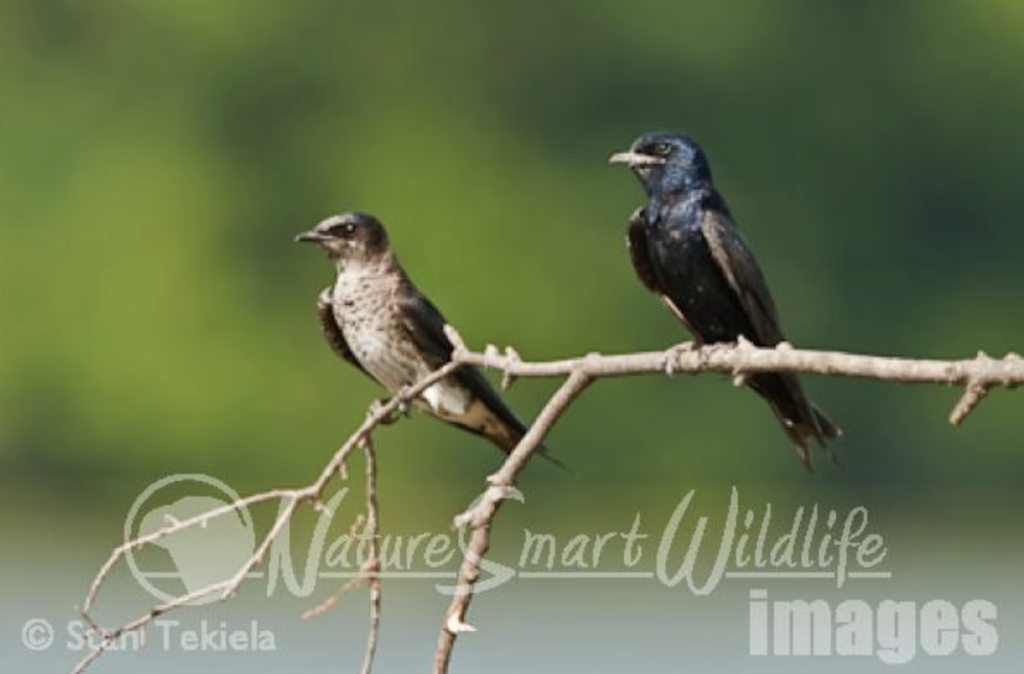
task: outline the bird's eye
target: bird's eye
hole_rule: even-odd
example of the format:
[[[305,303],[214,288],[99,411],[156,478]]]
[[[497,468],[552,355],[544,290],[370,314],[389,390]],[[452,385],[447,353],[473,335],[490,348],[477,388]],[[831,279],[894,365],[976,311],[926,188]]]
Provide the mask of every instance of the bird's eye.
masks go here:
[[[353,223],[343,223],[333,226],[331,229],[331,233],[336,237],[348,239],[354,237],[356,230],[356,225]]]
[[[654,146],[654,151],[656,155],[662,156],[666,156],[670,154],[672,150],[672,146],[667,143],[659,143]]]

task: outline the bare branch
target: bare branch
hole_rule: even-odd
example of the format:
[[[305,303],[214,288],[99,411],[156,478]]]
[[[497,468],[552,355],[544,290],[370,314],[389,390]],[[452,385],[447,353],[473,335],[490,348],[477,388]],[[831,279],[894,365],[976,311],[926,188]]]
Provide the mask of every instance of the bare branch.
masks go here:
[[[343,594],[360,585],[366,585],[369,589],[369,630],[364,658],[361,670],[361,674],[371,674],[377,648],[381,620],[382,582],[379,576],[381,569],[381,562],[379,524],[379,502],[377,494],[377,474],[376,453],[371,439],[367,438],[362,445],[366,456],[366,495],[367,513],[365,518],[358,518],[351,531],[352,536],[369,540],[370,553],[369,558],[362,564],[359,575],[349,580],[325,600],[303,614],[302,619],[307,620],[321,615],[337,604]]]
[[[736,386],[743,385],[750,374],[764,372],[790,372],[872,379],[900,383],[962,385],[966,391],[949,419],[958,426],[992,387],[1014,388],[1024,382],[1024,361],[1014,352],[997,361],[980,352],[974,359],[947,361],[868,356],[856,354],[795,349],[786,342],[774,348],[758,348],[745,339],[733,345],[710,345],[698,348],[687,342],[664,351],[603,356],[598,354],[545,362],[525,362],[510,348],[503,357],[498,349],[490,346],[482,353],[468,351],[460,338],[452,360],[475,366],[501,369],[504,382],[520,378],[567,378],[546,405],[538,418],[498,472],[487,479],[488,486],[475,506],[456,518],[456,525],[473,527],[472,538],[461,565],[455,594],[444,616],[432,673],[446,674],[458,634],[477,631],[464,620],[480,571],[480,564],[489,547],[491,527],[501,504],[531,456],[538,449],[555,421],[591,381],[601,378],[657,373],[661,374],[715,372],[729,375]]]
[[[489,549],[491,524],[507,494],[547,434],[561,415],[591,381],[591,376],[581,368],[572,373],[551,398],[528,431],[497,472],[488,478],[489,487],[475,506],[456,519],[456,525],[473,527],[472,536],[459,571],[455,592],[443,622],[433,669],[434,674],[443,674],[447,671],[455,641],[459,633],[474,630],[464,619],[480,573],[480,563]]]
[[[872,356],[849,353],[794,349],[785,343],[773,348],[760,348],[747,345],[710,345],[697,348],[674,348],[664,351],[609,355],[591,354],[585,357],[539,362],[528,362],[503,356],[496,352],[488,354],[466,351],[456,352],[456,359],[469,365],[498,368],[517,378],[545,378],[566,377],[579,370],[595,378],[663,373],[669,361],[674,373],[716,372],[730,375],[769,372],[788,372],[840,377],[871,379],[899,383],[968,385],[974,382],[989,388],[998,387],[1014,388],[1024,383],[1024,359],[1012,352],[1001,359],[993,359],[983,354],[974,358],[959,360],[938,360]]]
[[[381,569],[379,525],[379,503],[377,493],[377,474],[376,453],[371,439],[367,438],[364,443],[367,482],[366,489],[367,513],[366,533],[370,538],[370,557],[363,569],[369,575],[367,579],[370,597],[369,601],[370,609],[369,619],[370,625],[365,654],[361,674],[371,674],[377,648],[381,618],[382,586],[379,576]]]
[[[458,633],[474,630],[465,619],[480,571],[480,564],[489,547],[491,526],[502,503],[554,424],[589,384],[597,379],[632,375],[715,372],[729,375],[738,386],[752,373],[787,372],[870,379],[898,383],[941,384],[963,387],[964,394],[950,416],[951,423],[960,424],[993,387],[1014,388],[1024,383],[1024,359],[1013,353],[995,360],[980,352],[976,358],[952,361],[899,358],[795,349],[787,343],[765,349],[749,344],[696,346],[684,343],[664,351],[610,355],[589,354],[583,357],[543,362],[524,362],[513,348],[502,352],[490,345],[483,353],[470,351],[456,331],[446,325],[446,332],[455,348],[450,362],[413,386],[402,389],[386,403],[373,405],[364,421],[333,455],[314,482],[301,488],[268,490],[170,525],[115,547],[89,587],[81,611],[84,620],[102,641],[75,666],[73,674],[81,673],[126,632],[140,631],[165,612],[215,594],[222,600],[232,597],[249,573],[261,562],[302,503],[310,503],[316,511],[323,509],[323,493],[336,474],[344,481],[347,460],[357,447],[366,451],[367,489],[366,533],[371,536],[371,557],[356,582],[366,582],[370,589],[370,631],[362,667],[363,674],[369,674],[377,648],[381,610],[379,527],[376,456],[370,436],[381,425],[389,422],[424,390],[466,365],[501,369],[506,386],[518,378],[566,378],[497,472],[487,479],[488,486],[477,504],[455,519],[458,525],[472,528],[471,540],[459,569],[456,591],[444,617],[434,663],[434,674],[446,673]],[[148,612],[114,629],[101,628],[91,614],[104,583],[115,565],[127,554],[183,530],[207,524],[210,520],[269,501],[283,504],[272,526],[261,540],[253,555],[230,577],[155,605]],[[316,615],[334,602],[334,597],[306,614]]]
[[[235,502],[170,525],[145,536],[128,541],[114,549],[91,584],[80,610],[83,619],[101,639],[98,645],[85,654],[72,670],[72,674],[80,674],[126,633],[142,630],[159,616],[171,610],[217,593],[222,601],[232,597],[250,572],[263,560],[274,541],[287,525],[300,504],[309,502],[318,510],[323,508],[322,495],[334,475],[343,475],[345,463],[353,451],[360,446],[370,447],[368,443],[374,430],[394,417],[397,412],[432,385],[465,365],[453,360],[414,385],[401,390],[386,403],[373,405],[363,423],[338,449],[313,483],[298,489],[276,489],[246,497]],[[178,596],[153,607],[146,613],[116,628],[104,628],[90,615],[105,581],[114,567],[126,554],[187,528],[203,526],[211,520],[256,504],[275,500],[285,503],[267,534],[263,538],[253,554],[231,577]],[[379,577],[372,580],[378,585],[375,593],[371,587],[371,642],[368,646],[367,657],[371,659],[376,647],[380,602]],[[376,538],[377,516],[376,491],[376,461],[369,459],[373,452],[371,447],[368,451],[368,479],[373,481],[372,530]]]

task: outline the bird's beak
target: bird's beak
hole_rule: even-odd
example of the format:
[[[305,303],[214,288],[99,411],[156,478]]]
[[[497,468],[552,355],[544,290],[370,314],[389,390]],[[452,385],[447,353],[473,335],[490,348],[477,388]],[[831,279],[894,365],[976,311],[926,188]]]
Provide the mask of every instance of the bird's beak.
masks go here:
[[[327,237],[314,230],[311,230],[298,234],[293,241],[298,242],[306,242],[319,243],[327,240]]]
[[[664,158],[643,154],[632,151],[627,151],[614,154],[608,159],[610,164],[623,164],[633,168],[640,167],[665,165],[666,161]]]

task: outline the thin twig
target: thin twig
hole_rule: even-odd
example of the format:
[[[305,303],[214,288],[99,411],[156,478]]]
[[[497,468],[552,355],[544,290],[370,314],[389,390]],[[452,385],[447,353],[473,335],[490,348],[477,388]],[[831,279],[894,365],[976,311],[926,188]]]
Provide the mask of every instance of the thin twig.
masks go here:
[[[366,532],[370,538],[370,557],[365,566],[365,571],[370,574],[367,578],[369,589],[369,631],[361,674],[371,674],[377,648],[381,618],[382,592],[382,582],[379,576],[381,565],[379,525],[379,504],[377,492],[377,472],[376,453],[371,439],[367,438],[364,443],[366,459],[366,491],[367,511]]]
[[[168,611],[215,594],[222,600],[233,597],[247,576],[264,558],[274,541],[287,525],[300,504],[310,502],[318,509],[322,508],[322,496],[331,479],[342,472],[349,455],[367,439],[378,426],[393,418],[395,413],[429,387],[456,371],[465,364],[453,360],[412,386],[404,388],[383,405],[374,405],[361,425],[336,451],[313,483],[298,489],[276,489],[250,496],[160,529],[145,536],[128,541],[114,549],[92,582],[80,610],[82,617],[101,638],[100,642],[82,657],[70,673],[80,674],[115,643],[123,634],[143,629],[155,619]],[[91,614],[100,591],[116,563],[128,553],[187,528],[204,525],[211,520],[252,505],[276,499],[285,503],[267,534],[263,538],[253,554],[231,577],[175,597],[153,607],[142,615],[113,629],[101,627]],[[376,612],[379,620],[379,594]]]

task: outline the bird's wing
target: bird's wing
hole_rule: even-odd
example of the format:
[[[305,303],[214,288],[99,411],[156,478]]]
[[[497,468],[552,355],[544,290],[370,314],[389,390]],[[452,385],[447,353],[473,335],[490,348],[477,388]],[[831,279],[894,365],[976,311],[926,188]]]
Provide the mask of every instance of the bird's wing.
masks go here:
[[[408,291],[395,293],[401,325],[433,370],[437,369],[449,361],[454,348],[444,333],[445,319],[433,303],[413,288],[409,287]]]
[[[354,355],[345,338],[341,328],[337,323],[334,315],[330,287],[324,289],[318,297],[317,306],[317,313],[323,334],[331,349],[339,356],[365,373],[365,369]]]
[[[701,223],[702,231],[715,261],[738,298],[756,333],[754,341],[765,346],[773,346],[784,340],[776,309],[763,274],[724,207],[708,209]],[[796,446],[805,465],[810,469],[810,462],[807,444],[808,438],[815,437],[824,448],[826,438],[836,438],[841,432],[825,415],[817,411],[807,398],[797,377],[791,373],[755,375],[750,382],[751,387],[767,400]]]
[[[440,368],[450,360],[454,348],[444,331],[446,320],[433,303],[418,292],[400,293],[399,310],[403,326],[432,369]],[[475,367],[464,367],[452,376],[468,389],[473,397],[481,402],[504,423],[515,429],[520,435],[525,432],[525,427],[515,414],[511,411],[481,372]]]
[[[629,227],[627,233],[627,245],[635,272],[645,287],[655,293],[663,304],[679,321],[683,323],[698,342],[701,340],[700,333],[691,325],[677,305],[663,288],[659,281],[650,257],[650,248],[648,242],[647,222],[644,207],[639,207],[631,214]]]
[[[399,311],[403,326],[432,369],[440,368],[450,360],[454,348],[444,331],[446,320],[433,303],[409,285],[410,292],[399,293]],[[507,453],[511,452],[527,430],[524,424],[506,404],[479,369],[472,367],[463,367],[451,376],[468,389],[473,398],[481,403],[497,422],[504,427],[500,433],[494,434],[482,428],[464,424],[457,425],[475,434],[487,436]],[[553,457],[545,444],[541,444],[539,451],[544,458],[564,469],[565,465]]]
[[[663,293],[656,276],[651,262],[647,237],[646,218],[643,206],[639,207],[632,213],[627,234],[627,245],[635,272],[645,287],[654,292],[659,294]]]
[[[763,274],[725,208],[708,208],[701,222],[702,232],[716,263],[731,288],[736,294],[756,333],[751,340],[771,347],[784,339],[781,330],[776,309]]]

